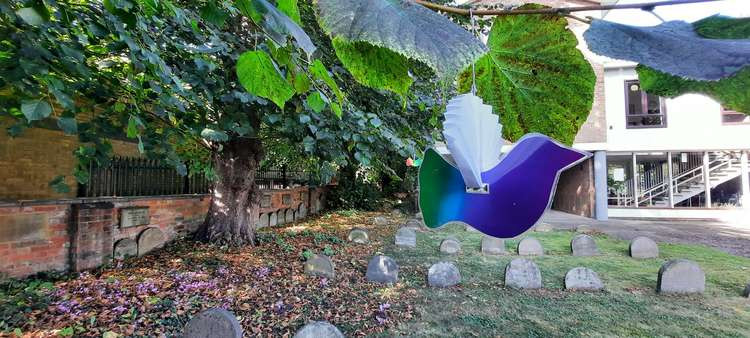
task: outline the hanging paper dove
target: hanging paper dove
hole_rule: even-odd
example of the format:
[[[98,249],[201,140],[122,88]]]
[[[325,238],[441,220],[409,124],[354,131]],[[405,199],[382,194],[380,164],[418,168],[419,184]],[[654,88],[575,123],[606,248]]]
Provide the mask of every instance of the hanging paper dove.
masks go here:
[[[501,136],[502,127],[497,116],[492,113],[492,107],[484,104],[480,98],[472,94],[464,94],[456,97],[449,101],[445,115],[445,121],[443,125],[443,133],[448,148],[460,172],[466,187],[480,189],[484,185],[481,177],[481,173],[490,169],[499,163],[502,143]]]
[[[598,54],[618,59],[633,61],[670,74],[696,80],[719,80],[734,74],[744,67],[750,65],[750,39],[709,39],[701,37],[695,32],[692,24],[682,21],[672,21],[651,27],[636,27],[595,19],[584,34],[589,49]]]

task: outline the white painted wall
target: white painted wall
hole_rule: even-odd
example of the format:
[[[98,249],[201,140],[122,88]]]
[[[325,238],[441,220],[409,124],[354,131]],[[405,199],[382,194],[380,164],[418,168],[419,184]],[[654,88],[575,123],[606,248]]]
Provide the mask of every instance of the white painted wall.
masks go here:
[[[637,75],[632,65],[605,69],[605,107],[607,126],[607,142],[605,151],[653,151],[676,150],[705,150],[750,149],[750,124],[738,125],[723,125],[721,118],[721,107],[716,101],[706,96],[697,94],[687,94],[671,99],[666,99],[666,114],[667,128],[631,129],[626,129],[625,100],[625,91],[624,84],[626,80],[637,80]]]

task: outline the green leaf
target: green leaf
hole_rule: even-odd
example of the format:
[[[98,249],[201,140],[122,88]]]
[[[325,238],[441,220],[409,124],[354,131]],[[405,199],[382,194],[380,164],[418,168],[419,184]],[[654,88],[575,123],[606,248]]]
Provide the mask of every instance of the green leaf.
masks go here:
[[[134,138],[138,135],[137,122],[135,116],[131,115],[129,118],[127,127],[126,132],[126,136],[129,138]]]
[[[275,7],[266,0],[236,0],[237,6],[243,14],[264,29],[265,33],[277,44],[285,47],[288,35],[293,38],[297,46],[304,50],[308,55],[312,55],[316,49],[310,38],[304,30],[288,16]]]
[[[306,101],[308,105],[311,109],[317,113],[320,113],[326,106],[326,100],[324,100],[324,95],[322,95],[319,91],[315,91],[307,97]]]
[[[49,103],[45,101],[40,99],[40,100],[27,101],[23,101],[21,107],[21,111],[28,121],[32,121],[39,120],[43,119],[49,116],[52,112],[52,108]]]
[[[64,181],[64,176],[61,175],[56,177],[51,181],[50,180],[49,185],[55,192],[60,193],[68,193],[70,192],[70,188]]]
[[[344,101],[345,98],[343,93],[334,80],[330,75],[326,68],[318,58],[312,64],[309,69],[315,78],[322,81],[334,92],[337,97],[337,99],[340,103]]]
[[[201,137],[211,141],[221,142],[225,142],[229,140],[229,137],[225,132],[212,129],[208,128],[204,128],[201,132]]]
[[[339,59],[345,67],[359,83],[372,88],[389,90],[403,96],[407,94],[409,88],[414,81],[409,75],[409,66],[411,62],[405,57],[388,49],[382,47],[378,47],[365,42],[348,42],[338,37],[333,39],[333,46]]]
[[[297,3],[297,0],[277,0],[277,6],[279,10],[285,14],[296,23],[301,26],[302,24],[299,11]]]
[[[486,47],[468,31],[452,22],[449,18],[410,1],[392,0],[317,0],[320,11],[319,20],[322,28],[333,37],[341,37],[349,41],[364,41],[376,46],[387,48],[406,57],[424,62],[442,78],[451,78],[486,52]]]
[[[300,72],[295,75],[294,80],[294,85],[295,91],[299,94],[305,93],[309,91],[311,86],[311,84],[309,78],[304,73]]]
[[[724,107],[750,115],[750,66],[745,67],[734,75],[715,81],[705,81],[691,80],[668,74],[640,64],[636,69],[642,88],[646,91],[653,94],[666,97],[674,97],[688,93],[702,93],[720,102]],[[707,38],[728,39],[750,39],[750,18],[732,18],[717,16],[712,16],[693,23],[696,32]]]
[[[342,109],[340,105],[336,103],[331,103],[331,109],[338,118],[341,119],[343,114]]]
[[[547,15],[498,16],[494,21],[488,42],[490,52],[476,62],[477,95],[493,107],[493,111],[500,116],[505,138],[514,141],[529,132],[537,132],[545,134],[567,144],[571,144],[581,125],[586,119],[591,109],[596,78],[591,67],[576,46],[578,42],[574,34],[566,28],[568,24],[564,17]],[[459,77],[459,92],[469,92],[472,83],[470,67]],[[521,8],[540,8],[540,5],[526,5]]]
[[[224,9],[220,8],[213,2],[210,2],[202,8],[201,7],[200,16],[207,22],[213,24],[220,28],[222,28],[229,16],[229,15]]]
[[[77,132],[77,123],[75,119],[75,118],[66,117],[62,117],[57,120],[57,124],[63,132],[70,135],[78,133]]]
[[[295,94],[294,88],[281,76],[268,55],[263,51],[249,51],[242,54],[237,63],[237,74],[239,81],[248,92],[254,95],[269,99],[282,109],[287,101]]]
[[[30,7],[25,7],[27,8],[22,8],[16,11],[16,15],[17,15],[26,23],[32,26],[38,26],[42,25],[45,21],[44,17],[34,8]]]

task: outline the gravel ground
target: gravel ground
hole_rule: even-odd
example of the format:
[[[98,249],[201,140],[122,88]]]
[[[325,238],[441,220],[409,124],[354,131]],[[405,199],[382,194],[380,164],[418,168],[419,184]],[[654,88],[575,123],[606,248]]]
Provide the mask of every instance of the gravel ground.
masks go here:
[[[647,236],[658,242],[684,243],[691,244],[703,244],[739,256],[750,257],[750,218],[736,222],[728,222],[693,220],[634,220],[612,219],[605,221],[599,221],[554,210],[550,210],[543,217],[542,221],[550,224],[559,229],[573,229],[579,225],[589,225],[599,231],[622,239],[629,240],[638,236]]]

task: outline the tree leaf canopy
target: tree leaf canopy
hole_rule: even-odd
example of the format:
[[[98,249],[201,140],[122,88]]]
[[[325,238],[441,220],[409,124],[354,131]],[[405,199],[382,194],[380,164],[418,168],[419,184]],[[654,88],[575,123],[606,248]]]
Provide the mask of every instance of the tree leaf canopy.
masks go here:
[[[424,62],[441,77],[446,78],[452,77],[487,51],[486,47],[470,33],[447,18],[409,0],[318,0],[321,26],[332,37],[339,37],[351,42],[362,41],[381,47],[387,48],[404,56]]]
[[[296,5],[296,1],[285,0],[280,2],[280,6],[283,5],[287,14],[283,13],[266,0],[238,0],[237,5],[241,12],[260,26],[264,28],[267,34],[278,44],[284,46],[286,43],[287,36],[292,36],[297,45],[309,55],[311,55],[315,52],[316,48],[307,34],[293,19],[286,15],[297,13],[297,22],[299,22],[299,14]]]
[[[405,57],[386,48],[375,46],[365,42],[348,42],[340,38],[334,38],[332,42],[337,56],[344,66],[359,83],[372,88],[389,90],[404,96],[407,94],[409,88],[414,81],[409,75],[409,67],[410,61]]]
[[[237,62],[237,74],[239,81],[248,92],[254,95],[269,99],[282,109],[287,101],[294,96],[295,90],[292,86],[285,78],[280,75],[273,62],[266,52],[260,51],[249,51],[242,54]]]
[[[656,26],[648,27],[631,26],[600,20],[594,20],[584,35],[590,49],[598,54],[618,59],[636,62],[666,73],[696,80],[719,80],[735,74],[746,65],[750,63],[750,40],[728,39],[708,39],[697,34],[692,24],[682,21],[669,21]]]
[[[702,81],[686,79],[665,73],[640,64],[636,69],[643,89],[653,94],[668,97],[673,97],[688,93],[701,93],[709,96],[720,102],[726,107],[733,110],[743,112],[750,116],[750,66],[746,66],[736,74],[718,81]],[[693,23],[695,31],[706,38],[727,39],[750,39],[750,18],[733,18],[718,16],[712,16]]]
[[[538,15],[498,16],[494,21],[488,42],[490,52],[476,62],[476,74],[477,94],[487,103],[492,105],[495,113],[500,115],[504,137],[514,142],[528,132],[540,132],[567,144],[571,144],[580,127],[590,112],[596,78],[591,66],[576,47],[577,41],[573,33],[566,29],[567,21],[559,16]],[[469,92],[472,82],[471,69],[467,69],[459,78],[459,92]],[[541,5],[526,5],[521,8],[541,8]]]

